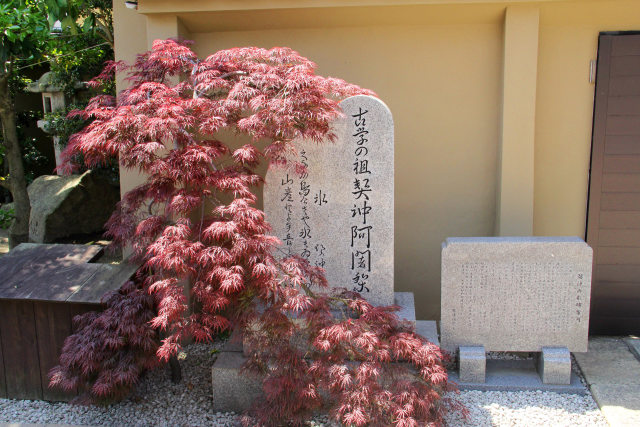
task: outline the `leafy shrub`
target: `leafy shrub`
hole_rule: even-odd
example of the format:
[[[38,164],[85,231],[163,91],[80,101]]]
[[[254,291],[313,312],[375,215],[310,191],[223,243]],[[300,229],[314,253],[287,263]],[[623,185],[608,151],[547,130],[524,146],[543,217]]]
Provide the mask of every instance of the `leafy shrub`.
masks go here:
[[[76,391],[80,393],[75,402],[86,403],[90,402],[106,404],[125,397],[144,371],[158,366],[158,360],[155,355],[158,345],[157,333],[148,323],[156,314],[154,308],[154,298],[132,282],[128,282],[118,291],[112,292],[104,296],[102,301],[106,308],[101,312],[90,312],[73,317],[76,332],[65,340],[59,365],[49,372],[50,384],[68,391]]]
[[[78,116],[67,118],[68,113],[79,108],[84,108],[84,106],[76,104],[73,104],[65,109],[44,114],[44,120],[46,124],[44,129],[47,133],[60,138],[59,146],[63,149],[68,143],[69,138],[86,126],[87,122]]]
[[[106,226],[117,245],[130,245],[148,273],[143,286],[157,298],[157,313],[149,325],[165,334],[156,356],[165,361],[180,351],[181,343],[188,336],[204,342],[233,327],[239,327],[253,350],[245,370],[262,377],[265,402],[257,402],[252,413],[256,421],[266,425],[299,424],[319,407],[328,407],[333,417],[349,425],[441,423],[444,412],[456,403],[442,397],[451,388],[442,362],[446,359],[438,348],[415,334],[411,325],[401,322],[394,312],[398,307],[372,307],[357,292],[329,291],[321,268],[313,267],[301,257],[278,258],[275,253],[281,242],[271,235],[263,212],[255,208],[256,196],[252,190],[264,182],[256,170],[263,160],[287,167],[302,175],[306,167],[298,162],[286,165],[285,154],[297,151],[293,140],[321,141],[336,138],[331,132],[331,122],[340,116],[339,99],[358,94],[373,93],[338,79],[315,76],[315,64],[286,47],[267,50],[253,47],[220,51],[201,61],[186,45],[171,40],[155,40],[152,50],[139,56],[130,70],[130,87],[117,97],[95,96],[85,109],[71,114],[93,122],[71,138],[64,157],[71,159],[80,152],[89,168],[118,156],[123,167],[143,171],[147,181],[126,194]],[[85,360],[89,356],[80,347],[65,346],[63,364],[74,350],[87,356],[73,359],[77,364],[90,363],[97,370],[102,362]],[[92,84],[108,80],[116,68],[126,67],[112,62]],[[226,140],[221,130],[247,136],[250,142],[240,146],[235,139]],[[104,343],[104,336],[88,330],[85,333]],[[189,300],[192,298],[199,310],[189,310]],[[71,385],[77,381],[72,375],[66,379]],[[190,293],[185,293],[185,283],[190,284]]]
[[[15,217],[15,210],[12,208],[0,208],[0,229],[7,229],[10,227],[11,223]]]
[[[35,123],[41,116],[41,112],[23,111],[25,112],[18,112],[16,116],[16,129],[20,144],[25,172],[25,176],[27,183],[31,183],[38,174],[38,172],[47,162],[47,158],[40,152],[36,146],[36,138],[27,136],[27,129],[31,123]],[[5,157],[3,139],[2,134],[0,134],[0,168],[5,168]]]

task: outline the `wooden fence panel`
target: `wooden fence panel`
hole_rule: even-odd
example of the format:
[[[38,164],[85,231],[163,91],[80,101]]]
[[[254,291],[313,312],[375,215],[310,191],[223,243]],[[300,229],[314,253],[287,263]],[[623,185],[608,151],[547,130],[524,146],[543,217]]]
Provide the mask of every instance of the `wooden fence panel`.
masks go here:
[[[43,399],[40,371],[38,367],[40,366],[34,317],[33,301],[20,301],[2,300],[0,304],[0,328],[2,332],[2,342],[7,394],[10,398],[21,399]]]
[[[49,382],[48,375],[49,371],[59,363],[59,358],[65,338],[71,334],[71,323],[69,305],[64,303],[44,303],[36,302],[34,305],[36,327],[38,338],[38,347],[43,398],[47,400],[55,401],[70,400],[75,394],[66,393],[58,389],[53,389],[48,387]]]

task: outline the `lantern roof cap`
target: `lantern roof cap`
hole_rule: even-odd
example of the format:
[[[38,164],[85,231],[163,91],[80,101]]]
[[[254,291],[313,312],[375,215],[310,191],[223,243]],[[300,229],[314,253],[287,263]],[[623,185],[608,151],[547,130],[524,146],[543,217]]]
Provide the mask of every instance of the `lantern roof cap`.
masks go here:
[[[27,91],[35,93],[52,92],[63,92],[63,89],[60,85],[53,83],[53,73],[49,71],[45,73],[37,80],[27,85]],[[87,85],[83,82],[78,81],[74,83],[74,88],[78,90],[80,89],[84,89]]]

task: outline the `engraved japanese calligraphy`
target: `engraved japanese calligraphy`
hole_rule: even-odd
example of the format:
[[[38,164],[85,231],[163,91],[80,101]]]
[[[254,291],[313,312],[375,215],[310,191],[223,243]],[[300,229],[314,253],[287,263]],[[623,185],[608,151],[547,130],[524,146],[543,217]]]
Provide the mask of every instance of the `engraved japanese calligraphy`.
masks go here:
[[[307,171],[301,175],[295,173],[291,168],[271,167],[267,173],[264,191],[264,210],[276,236],[280,237],[285,253],[301,255],[311,263],[324,268],[330,285],[357,291],[374,304],[394,304],[393,284],[394,168],[393,123],[390,111],[379,99],[368,96],[356,96],[340,102],[344,116],[333,125],[337,141],[318,144],[308,141],[296,141],[297,156],[288,160],[304,165]]]
[[[442,247],[442,314],[441,329],[443,346],[451,350],[460,345],[483,345],[489,351],[540,351],[542,347],[565,346],[572,351],[586,351],[589,316],[592,250],[582,239],[567,237],[501,237],[497,238],[449,238]]]

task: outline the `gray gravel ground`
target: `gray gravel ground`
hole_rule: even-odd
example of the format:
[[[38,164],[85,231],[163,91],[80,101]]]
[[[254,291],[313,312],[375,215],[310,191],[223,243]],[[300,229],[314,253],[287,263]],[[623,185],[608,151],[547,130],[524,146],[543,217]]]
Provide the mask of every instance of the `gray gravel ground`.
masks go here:
[[[238,416],[231,413],[214,413],[212,405],[210,368],[216,356],[214,351],[223,344],[216,343],[212,345],[194,344],[186,347],[187,359],[182,361],[183,381],[179,384],[171,383],[168,370],[162,369],[152,372],[144,378],[134,394],[127,400],[106,408],[76,406],[63,403],[54,403],[0,399],[0,423],[20,422],[24,423],[84,425],[135,426],[239,426]],[[455,415],[448,417],[449,425],[456,426],[609,426],[590,395],[582,396],[544,392],[489,392],[467,391],[459,393],[459,399],[469,409],[470,419],[465,422]],[[310,426],[334,425],[320,418],[310,422]]]
[[[609,425],[590,395],[582,396],[539,391],[531,392],[495,392],[466,391],[460,393],[460,400],[468,409],[470,413],[470,418],[466,423],[456,416],[450,416],[448,420],[449,425],[456,426],[572,426],[581,426],[608,427]]]

